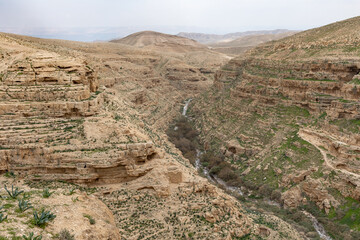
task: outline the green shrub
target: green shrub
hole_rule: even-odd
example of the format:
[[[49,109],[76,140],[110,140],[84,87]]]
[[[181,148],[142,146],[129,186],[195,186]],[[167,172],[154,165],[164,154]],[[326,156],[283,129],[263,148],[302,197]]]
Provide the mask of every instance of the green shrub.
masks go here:
[[[37,236],[34,236],[34,233],[32,232],[27,235],[29,236],[22,235],[22,238],[25,240],[41,240],[42,238],[42,236],[41,235]]]
[[[96,222],[94,218],[89,215],[85,214],[84,216],[86,219],[87,217],[91,225],[94,225]]]
[[[44,189],[42,194],[43,198],[48,198],[55,192],[50,192],[48,188],[46,188]]]
[[[21,212],[25,212],[27,210],[31,208],[34,208],[32,207],[30,202],[23,199],[19,199],[18,202],[19,211]]]
[[[5,177],[10,178],[15,178],[15,176],[14,172],[10,171],[11,172],[6,172],[4,175]]]
[[[264,197],[270,198],[273,190],[266,184],[264,184],[260,187],[259,187],[258,191],[260,195],[262,195]]]
[[[24,192],[23,190],[19,191],[19,189],[17,186],[14,190],[14,186],[12,185],[11,191],[7,189],[7,187],[5,184],[5,189],[10,197],[13,199],[16,199],[20,194]]]
[[[34,225],[41,227],[43,227],[50,221],[51,221],[56,218],[56,215],[55,215],[49,211],[45,211],[44,208],[39,215],[37,211],[36,210],[33,214],[34,218],[33,221]]]
[[[123,118],[119,115],[117,114],[115,114],[114,118],[117,122],[118,121]]]
[[[69,194],[67,195],[73,195],[75,193],[76,189],[77,188],[73,188],[69,190]]]
[[[276,190],[272,191],[272,192],[270,196],[270,199],[278,203],[282,203],[282,198],[281,200],[282,195],[280,190]]]
[[[4,213],[0,213],[0,223],[1,223],[7,219],[7,214],[5,217]]]

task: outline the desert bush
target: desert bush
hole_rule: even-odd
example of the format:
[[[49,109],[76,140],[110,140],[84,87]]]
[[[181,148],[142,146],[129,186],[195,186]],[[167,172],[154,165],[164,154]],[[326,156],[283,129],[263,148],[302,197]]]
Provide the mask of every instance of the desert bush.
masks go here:
[[[94,225],[96,222],[94,218],[92,216],[85,214],[84,217],[88,219],[91,225]]]
[[[258,191],[261,196],[269,198],[271,197],[271,194],[273,190],[266,184],[263,184],[259,189]]]
[[[23,199],[19,199],[18,202],[19,211],[21,212],[25,212],[27,210],[31,208],[34,208],[32,207],[30,202]]]
[[[244,180],[243,183],[245,188],[246,188],[253,191],[256,190],[258,190],[258,186],[256,185],[257,184],[251,181]]]
[[[167,130],[167,134],[169,138],[169,139],[182,153],[187,158],[188,158],[193,164],[196,158],[196,150],[198,147],[198,132],[194,129],[190,123],[186,118],[182,116],[174,122],[176,122],[176,129],[175,131],[175,126],[169,126],[171,127]]]
[[[76,192],[76,188],[73,188],[69,190],[69,194],[67,195],[72,195]]]
[[[11,171],[7,171],[9,172],[6,172],[4,176],[8,178],[15,178],[15,176],[14,172]]]
[[[6,217],[4,213],[0,213],[0,223],[1,223],[7,219],[7,214]]]
[[[75,240],[75,235],[71,234],[67,229],[62,229],[59,234],[58,239],[61,240]]]
[[[218,173],[217,176],[224,181],[228,183],[232,180],[236,179],[237,178],[237,174],[235,172],[232,168],[232,167],[226,164],[225,165]]]
[[[10,197],[10,198],[15,199],[22,193],[25,191],[21,190],[21,192],[17,186],[14,190],[14,186],[12,184],[11,191],[7,189],[7,187],[5,184],[5,189]]]
[[[37,211],[36,210],[33,214],[34,217],[33,220],[34,225],[41,227],[45,226],[49,221],[51,221],[56,218],[56,215],[50,212],[51,211],[46,211],[43,209],[39,215]]]
[[[345,208],[346,209],[342,208],[338,208],[337,210],[336,208],[336,218],[339,220],[343,219],[345,216],[348,210]]]
[[[280,204],[282,204],[282,198],[281,200],[282,195],[280,190],[276,190],[272,191],[272,192],[270,196],[270,199]]]
[[[22,235],[22,238],[25,240],[41,240],[42,238],[42,236],[41,235],[37,236],[34,236],[34,233],[32,232],[30,233],[26,236],[27,235]]]
[[[44,189],[42,194],[43,198],[48,198],[55,192],[50,192],[48,188],[46,188]]]
[[[225,159],[223,155],[221,154],[216,153],[211,151],[209,151],[205,153],[201,156],[201,159],[200,159],[202,163],[207,163],[209,169],[213,168],[215,166],[217,166],[224,162]]]

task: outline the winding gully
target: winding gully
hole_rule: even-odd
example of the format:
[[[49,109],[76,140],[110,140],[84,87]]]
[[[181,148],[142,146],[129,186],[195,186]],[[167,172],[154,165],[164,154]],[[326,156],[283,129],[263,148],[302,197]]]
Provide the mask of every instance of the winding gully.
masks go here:
[[[234,194],[235,193],[244,196],[244,194],[241,190],[240,188],[236,187],[229,186],[228,184],[221,179],[214,175],[210,174],[210,172],[208,168],[202,166],[200,160],[200,158],[203,152],[199,150],[197,150],[197,157],[195,163],[195,168],[201,173],[211,182],[215,184],[219,185],[229,192]],[[332,240],[332,239],[326,232],[324,228],[320,222],[311,214],[309,212],[303,211],[304,214],[309,218],[312,223],[314,228],[318,234],[321,239],[326,240]],[[189,105],[192,100],[191,98],[185,101],[182,113],[183,116],[187,117],[187,113],[189,106]],[[282,207],[277,203],[269,200],[267,203],[270,205],[275,205],[279,207]]]

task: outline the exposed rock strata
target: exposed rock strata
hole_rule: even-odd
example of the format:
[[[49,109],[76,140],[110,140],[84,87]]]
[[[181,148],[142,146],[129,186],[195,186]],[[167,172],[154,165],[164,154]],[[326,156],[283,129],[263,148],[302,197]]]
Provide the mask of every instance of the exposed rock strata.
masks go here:
[[[360,23],[360,18],[358,17],[319,28],[309,30],[281,40],[264,44],[251,50],[244,56],[233,59],[215,74],[215,80],[213,88],[201,96],[190,109],[202,134],[202,139],[207,148],[222,152],[235,168],[239,169],[246,180],[256,182],[257,186],[268,185],[277,188],[279,183],[287,192],[282,196],[286,206],[295,207],[302,203],[304,199],[313,201],[322,209],[328,212],[330,208],[339,206],[339,200],[349,196],[359,200],[359,141],[360,93],[359,76],[360,72],[359,43],[359,32],[355,30]],[[342,196],[333,195],[337,189]],[[287,180],[295,186],[288,185]]]

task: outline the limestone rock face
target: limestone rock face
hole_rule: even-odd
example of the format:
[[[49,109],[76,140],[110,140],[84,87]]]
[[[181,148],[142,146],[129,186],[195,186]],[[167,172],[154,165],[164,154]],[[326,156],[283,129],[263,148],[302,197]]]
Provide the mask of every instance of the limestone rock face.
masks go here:
[[[301,190],[299,187],[295,187],[282,194],[282,198],[286,207],[295,208],[299,206],[303,199],[303,198],[301,195]]]
[[[69,161],[63,158],[62,150],[57,150],[55,146],[70,144],[70,140],[74,140],[76,133],[72,129],[82,129],[83,117],[89,117],[99,113],[103,100],[102,94],[97,91],[97,80],[95,72],[83,62],[70,57],[60,55],[54,52],[31,48],[17,42],[9,36],[1,35],[2,51],[6,54],[0,65],[1,78],[0,89],[1,149],[0,153],[1,171],[18,171],[22,174],[36,175],[40,179],[56,179],[55,174],[61,179],[76,180],[82,182],[88,182],[97,178],[101,173],[95,172],[94,167],[103,165],[91,162],[86,166],[86,162],[73,159]],[[72,149],[67,151],[75,152],[82,149],[79,143]],[[128,152],[136,158],[148,153],[136,153]],[[120,165],[119,160],[108,165]],[[133,147],[129,147],[131,152]]]
[[[310,200],[316,203],[320,209],[324,209],[328,214],[332,207],[338,207],[340,203],[331,195],[330,195],[326,189],[321,186],[321,182],[310,178],[311,179],[307,180],[283,193],[282,198],[286,207],[295,208],[302,204],[306,203],[307,201],[301,193],[306,194]]]
[[[221,151],[227,162],[232,164],[236,171],[242,173],[245,182],[251,182],[258,187],[269,186],[275,189],[280,187],[283,191],[282,199],[286,207],[296,207],[308,201],[312,201],[320,208],[328,212],[332,207],[337,208],[347,196],[359,200],[360,169],[359,160],[360,152],[359,129],[360,106],[359,102],[360,94],[359,76],[360,72],[360,59],[358,51],[359,39],[359,32],[354,30],[360,26],[360,17],[351,19],[303,32],[281,40],[263,44],[241,56],[232,59],[216,73],[213,87],[193,102],[192,111],[198,129],[202,130],[201,138],[210,148],[206,150]],[[338,191],[341,197],[334,193]]]

